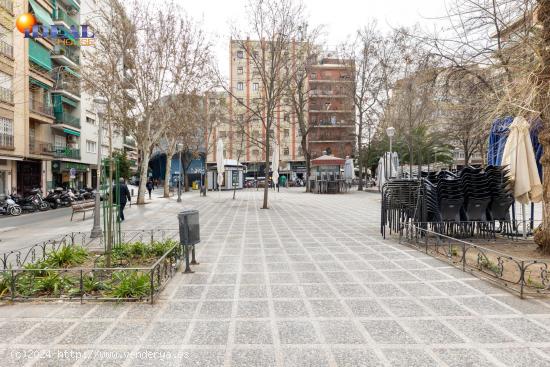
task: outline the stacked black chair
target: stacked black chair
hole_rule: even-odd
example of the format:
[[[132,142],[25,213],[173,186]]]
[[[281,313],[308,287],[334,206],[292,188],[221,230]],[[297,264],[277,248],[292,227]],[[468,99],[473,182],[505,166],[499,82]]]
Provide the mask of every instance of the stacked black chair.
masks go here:
[[[465,223],[467,235],[473,236],[475,232],[484,236],[490,233],[491,226],[487,214],[487,209],[491,201],[491,193],[489,185],[489,181],[486,173],[480,168],[466,167],[460,171],[459,175],[462,185],[464,196],[464,205],[462,215],[462,219]]]
[[[504,234],[510,234],[515,230],[513,227],[510,215],[510,208],[515,201],[512,193],[508,176],[509,170],[501,166],[488,166],[485,171],[488,177],[491,194],[491,202],[488,208],[487,213],[489,218],[493,223],[493,225],[498,221],[500,225],[500,231]]]

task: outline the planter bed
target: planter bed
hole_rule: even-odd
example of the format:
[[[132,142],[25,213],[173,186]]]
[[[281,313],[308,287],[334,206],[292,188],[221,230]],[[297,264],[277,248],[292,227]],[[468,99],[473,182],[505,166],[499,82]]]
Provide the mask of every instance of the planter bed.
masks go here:
[[[96,248],[85,247],[73,241],[59,242],[47,251],[37,251],[34,246],[18,254],[19,259],[23,253],[25,259],[32,258],[33,260],[14,266],[10,262],[0,272],[0,300],[22,301],[27,300],[77,300],[81,302],[94,300],[115,301],[148,301],[153,303],[155,298],[175,273],[182,257],[181,245],[173,239],[178,231],[170,231],[168,236],[166,231],[147,231],[145,236],[135,236],[135,231],[129,236],[134,240],[114,246],[111,257],[111,263],[107,267],[105,255]],[[36,253],[43,253],[43,256],[36,256]],[[34,252],[29,257],[28,252]]]

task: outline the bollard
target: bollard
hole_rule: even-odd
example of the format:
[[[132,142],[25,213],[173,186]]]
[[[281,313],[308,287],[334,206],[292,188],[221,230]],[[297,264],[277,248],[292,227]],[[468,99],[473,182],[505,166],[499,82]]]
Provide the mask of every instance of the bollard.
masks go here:
[[[185,268],[184,273],[193,273],[190,267],[189,251],[189,247],[192,247],[193,257],[193,263],[196,263],[194,253],[194,246],[200,242],[200,233],[199,214],[198,210],[185,210],[178,214],[180,243],[182,245],[185,258]]]

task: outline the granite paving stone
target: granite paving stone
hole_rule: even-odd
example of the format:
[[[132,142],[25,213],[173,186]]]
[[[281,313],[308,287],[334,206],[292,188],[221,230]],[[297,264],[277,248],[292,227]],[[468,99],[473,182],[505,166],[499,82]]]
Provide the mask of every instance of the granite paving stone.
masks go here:
[[[35,302],[0,305],[0,330],[9,332],[9,337],[0,338],[0,366],[111,366],[282,367],[461,366],[550,366],[550,301],[543,298],[525,300],[414,249],[399,244],[396,235],[381,239],[379,232],[380,198],[378,193],[352,191],[338,196],[305,194],[302,188],[281,188],[281,192],[271,199],[269,210],[261,210],[262,191],[252,189],[238,192],[233,201],[231,191],[202,197],[184,192],[184,206],[200,210],[201,242],[197,249],[198,266],[193,266],[194,274],[177,273],[152,306],[148,303]],[[122,228],[177,228],[176,215],[183,207],[173,199],[156,198],[143,207],[130,209]],[[40,359],[15,360],[15,352],[34,351],[43,356],[46,350],[81,352],[67,358],[61,353]],[[90,222],[73,221],[74,230],[89,231]]]

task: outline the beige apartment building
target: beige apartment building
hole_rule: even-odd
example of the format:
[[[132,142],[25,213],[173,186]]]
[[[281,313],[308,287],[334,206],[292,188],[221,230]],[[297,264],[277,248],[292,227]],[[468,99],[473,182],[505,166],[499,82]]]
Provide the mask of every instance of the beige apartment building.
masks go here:
[[[95,186],[97,179],[97,153],[106,150],[98,145],[98,114],[90,96],[81,89],[81,47],[94,47],[81,44],[70,31],[72,25],[80,30],[81,22],[86,22],[93,17],[94,10],[97,5],[94,0],[0,0],[0,195],[16,192],[22,194],[33,188],[41,188],[43,192],[58,186],[69,186],[77,188],[84,186]],[[57,27],[63,39],[47,37],[27,38],[15,27],[16,18],[23,13],[32,13],[38,24]],[[137,166],[137,155],[134,142],[119,133],[115,138],[117,151],[125,149],[133,162]],[[88,15],[81,19],[81,11]]]
[[[238,160],[247,166],[249,176],[259,175],[265,175],[265,151],[262,145],[255,142],[265,140],[268,135],[274,136],[279,143],[280,151],[280,173],[289,175],[293,172],[303,172],[305,168],[305,162],[301,151],[299,131],[295,117],[291,112],[290,107],[281,103],[277,110],[275,123],[271,132],[266,132],[260,121],[248,121],[246,116],[247,108],[241,105],[250,106],[262,97],[261,84],[258,74],[253,63],[241,47],[242,41],[231,40],[229,49],[230,53],[229,86],[233,95],[227,95],[228,118],[215,127],[210,136],[210,145],[220,139],[224,141],[226,159]],[[209,150],[207,162],[214,165],[216,159],[215,148]],[[245,129],[237,128],[243,124]],[[251,40],[246,42],[259,43]],[[239,133],[244,129],[244,134]],[[242,145],[240,139],[244,139]]]

